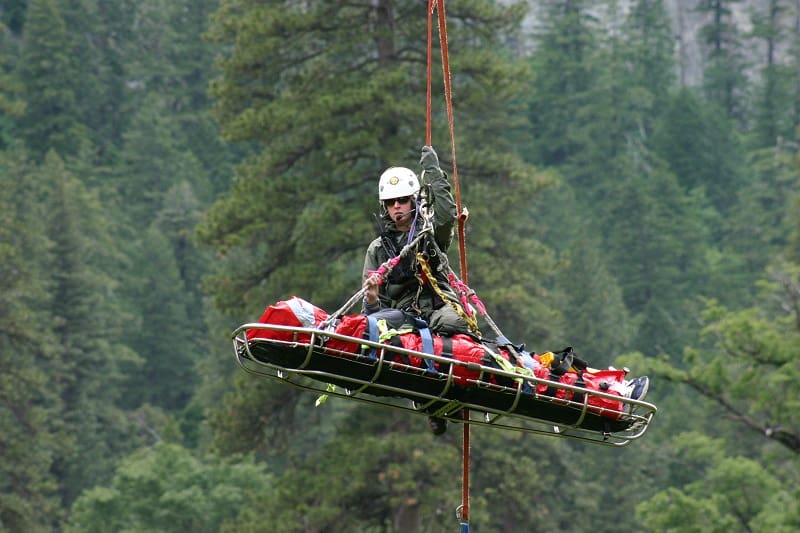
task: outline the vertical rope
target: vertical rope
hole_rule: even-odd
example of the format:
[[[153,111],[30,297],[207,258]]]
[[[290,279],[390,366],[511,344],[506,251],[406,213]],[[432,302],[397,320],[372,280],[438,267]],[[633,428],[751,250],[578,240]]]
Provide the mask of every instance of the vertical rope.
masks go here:
[[[468,408],[463,408],[463,420],[464,418],[462,437],[462,455],[463,459],[462,466],[462,503],[460,519],[462,523],[462,533],[468,532],[469,528],[469,509],[470,501],[469,497],[470,487],[470,427],[469,423],[470,415]]]
[[[452,92],[446,28],[445,0],[429,0],[428,5],[427,109],[426,138],[426,144],[431,146],[431,122],[432,34],[432,9],[437,8],[445,94],[446,107],[451,144],[452,174],[458,219],[458,233],[460,268],[462,281],[467,284],[467,269],[464,225],[466,217],[464,216],[461,201],[457,167],[454,123],[452,101]],[[468,533],[469,529],[470,447],[470,411],[465,408],[462,413],[464,422],[463,429],[462,452],[463,456],[462,473],[462,502],[460,509],[461,533]]]
[[[426,111],[426,125],[425,146],[432,146],[432,130],[431,123],[432,101],[432,21],[433,13],[436,4],[436,0],[428,0],[427,25],[427,88]]]
[[[453,173],[454,191],[458,216],[458,231],[460,267],[462,281],[468,284],[465,239],[465,219],[461,202],[456,155],[456,147],[454,125],[454,118],[452,102],[452,91],[447,38],[445,4],[445,0],[438,0],[438,17],[440,41],[442,57],[442,65],[445,91],[446,109],[448,117],[448,123],[451,141],[451,152]]]

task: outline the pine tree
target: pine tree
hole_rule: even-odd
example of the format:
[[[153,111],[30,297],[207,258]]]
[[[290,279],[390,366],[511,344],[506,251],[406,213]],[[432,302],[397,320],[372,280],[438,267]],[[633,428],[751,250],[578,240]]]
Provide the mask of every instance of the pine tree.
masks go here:
[[[176,184],[164,194],[163,208],[157,213],[154,223],[169,241],[181,281],[186,289],[186,294],[179,298],[184,301],[188,316],[201,316],[202,303],[201,280],[208,270],[209,257],[207,253],[198,249],[194,231],[201,217],[201,206],[190,184],[184,181]]]
[[[700,40],[705,49],[706,61],[703,73],[703,86],[707,100],[716,106],[729,118],[743,125],[747,117],[746,101],[747,81],[745,77],[745,60],[743,54],[743,47],[732,14],[733,5],[742,0],[701,0],[695,10],[708,16],[709,22],[700,29]]]
[[[66,437],[53,422],[60,412],[60,401],[54,386],[57,377],[52,371],[57,356],[50,318],[46,312],[49,288],[44,273],[49,244],[43,222],[45,215],[39,189],[28,182],[32,170],[20,152],[0,152],[0,527],[12,531],[49,531],[56,524],[60,509],[56,481],[49,469]]]
[[[538,90],[533,99],[542,101],[545,116],[559,114],[563,117],[552,121],[555,129],[543,129],[544,148],[569,139],[571,148],[552,161],[566,182],[568,192],[542,203],[538,215],[549,220],[570,220],[569,228],[555,228],[548,242],[557,248],[569,266],[559,278],[567,298],[563,303],[564,338],[582,341],[577,350],[600,356],[607,365],[632,336],[634,323],[643,324],[643,303],[656,298],[659,263],[651,273],[644,265],[652,260],[635,250],[648,245],[632,235],[664,231],[666,240],[679,240],[662,213],[657,222],[630,215],[644,204],[655,206],[662,200],[655,184],[643,185],[663,173],[662,162],[649,151],[650,138],[657,125],[658,116],[667,112],[668,90],[673,78],[672,45],[666,13],[661,2],[636,2],[628,13],[617,12],[612,2],[591,10],[580,2],[561,2],[547,12],[545,27],[535,56]],[[636,345],[651,350],[659,342],[640,332]],[[600,32],[593,28],[594,15],[601,18],[610,31]],[[597,239],[596,247],[605,251],[605,259],[593,253],[589,238]],[[601,286],[608,289],[608,302],[595,290]],[[561,84],[575,73],[583,73],[572,83]],[[614,295],[616,279],[622,292]],[[602,232],[590,231],[588,226],[603,228]],[[680,191],[671,190],[670,195],[682,196]],[[648,228],[649,222],[658,225],[660,229]],[[678,308],[663,312],[680,314]],[[588,259],[594,267],[584,265]],[[637,321],[628,320],[628,313]]]
[[[145,360],[140,372],[126,384],[128,393],[124,403],[131,407],[137,407],[144,403],[160,406],[173,412],[184,407],[189,400],[196,381],[194,362],[197,357],[197,333],[189,318],[187,306],[183,299],[187,292],[179,271],[171,244],[159,229],[152,225],[141,234],[132,266],[136,276],[130,279],[126,292],[130,294],[139,319],[128,333],[127,344]]]
[[[593,367],[602,368],[613,363],[616,356],[627,349],[635,328],[623,303],[622,291],[617,281],[610,273],[601,250],[603,238],[587,227],[575,242],[567,257],[568,265],[561,271],[558,279],[568,296],[564,313],[568,328],[565,337],[566,345],[572,346],[581,357],[591,362]]]
[[[370,213],[377,210],[376,183],[381,170],[394,163],[416,169],[425,130],[425,9],[421,3],[380,2],[360,5],[323,2],[308,2],[301,11],[292,1],[254,7],[224,1],[209,34],[227,51],[219,63],[222,73],[213,86],[218,120],[228,141],[257,144],[263,151],[239,167],[231,192],[216,203],[198,231],[202,241],[213,246],[220,257],[206,283],[220,311],[247,320],[275,301],[296,293],[324,308],[337,309],[360,285],[364,251],[374,234]],[[332,399],[315,410],[314,396],[241,373],[223,403],[208,411],[216,445],[225,454],[251,449],[282,470],[278,495],[265,509],[249,513],[235,524],[237,529],[263,530],[262,513],[270,514],[275,528],[294,529],[303,521],[315,528],[369,529],[391,527],[402,531],[417,523],[440,530],[446,519],[438,509],[458,501],[452,475],[459,464],[457,447],[431,444],[429,455],[417,443],[432,440],[424,419]],[[521,10],[467,0],[448,19],[459,169],[464,204],[469,207],[468,243],[469,281],[509,335],[542,340],[553,334],[553,310],[546,303],[545,279],[553,274],[550,252],[538,242],[536,221],[529,208],[548,178],[514,156],[513,136],[523,131],[522,99],[530,73],[524,63],[510,56],[503,42],[516,36]],[[434,97],[432,138],[444,168],[452,171],[452,158],[447,149],[447,123],[440,97]],[[434,65],[434,95],[442,94],[438,65]],[[455,272],[460,270],[454,244],[450,259]]]
[[[42,159],[48,150],[53,149],[63,156],[76,154],[80,144],[86,137],[86,131],[81,122],[77,102],[78,80],[79,76],[72,52],[74,44],[56,0],[31,0],[27,10],[23,47],[19,65],[20,79],[24,87],[26,111],[19,121],[19,133],[34,156]]]
[[[134,368],[139,359],[130,349],[120,343],[121,324],[127,319],[118,296],[112,296],[119,288],[106,270],[108,258],[104,256],[115,248],[108,237],[110,224],[98,202],[96,196],[71,175],[60,158],[51,151],[34,178],[47,193],[42,200],[47,209],[47,234],[53,243],[52,259],[47,266],[51,291],[50,310],[58,359],[53,366],[54,384],[62,403],[62,411],[56,422],[71,438],[54,463],[54,471],[59,478],[62,499],[67,505],[84,489],[107,478],[117,454],[124,453],[137,443],[133,440],[126,440],[128,430],[125,419],[116,407],[127,372]]]
[[[675,63],[673,57],[673,47],[674,43],[670,23],[663,0],[639,0],[634,2],[630,12],[625,19],[622,33],[624,45],[621,52],[629,70],[630,99],[645,111],[644,116],[655,118],[664,114],[669,100],[668,94],[675,81]],[[652,124],[643,123],[648,135],[652,131]]]
[[[776,146],[754,151],[750,156],[751,178],[749,183],[739,190],[737,207],[729,219],[729,231],[724,242],[734,252],[742,258],[744,268],[752,279],[762,272],[772,258],[783,251],[795,232],[793,222],[797,220],[793,212],[800,184],[797,177],[798,164],[797,159],[798,148],[794,143],[782,142]]]
[[[598,45],[598,23],[591,9],[591,3],[581,0],[564,0],[547,4],[541,23],[541,28],[535,35],[536,51],[532,58],[535,77],[531,85],[529,112],[533,140],[529,160],[548,166],[557,166],[569,160],[581,147],[574,130],[576,122],[581,116],[581,109],[590,101],[589,92],[599,75],[591,58]]]
[[[667,164],[685,190],[698,190],[703,192],[718,213],[726,215],[735,207],[738,192],[745,182],[746,172],[741,148],[735,135],[730,120],[706,106],[691,90],[683,88],[671,95],[667,110],[657,123],[650,144],[654,150]]]
[[[630,12],[624,13],[612,2],[591,7],[580,1],[570,0],[553,4],[546,12],[542,32],[536,36],[537,46],[533,59],[536,76],[532,94],[532,128],[538,153],[533,160],[556,166],[576,193],[578,202],[589,209],[604,202],[603,179],[615,158],[624,155],[631,143],[647,142],[653,130],[655,118],[665,112],[667,92],[673,78],[672,43],[663,3],[656,1],[635,2]],[[600,25],[609,27],[608,31],[599,31]]]
[[[146,0],[133,3],[136,32],[122,44],[127,75],[137,81],[130,91],[128,104],[134,112],[144,106],[153,105],[152,98],[157,95],[161,113],[171,116],[173,144],[182,150],[189,150],[201,164],[212,183],[212,189],[194,182],[199,200],[205,204],[211,200],[211,193],[219,194],[227,190],[233,170],[233,163],[238,157],[233,148],[224,144],[220,138],[218,127],[211,115],[211,101],[208,92],[209,82],[214,74],[213,63],[218,46],[204,38],[210,13],[219,6],[218,0]]]
[[[675,353],[683,339],[692,331],[690,317],[698,304],[697,298],[704,283],[706,274],[704,251],[709,237],[704,220],[704,199],[684,193],[676,179],[658,158],[653,156],[643,147],[634,145],[614,170],[619,178],[611,184],[602,217],[598,217],[598,224],[608,236],[603,244],[609,255],[609,270],[619,282],[626,307],[638,322],[638,330],[632,347],[651,356],[660,352]]]
[[[0,22],[0,150],[6,148],[12,141],[11,133],[14,122],[24,112],[24,103],[21,98],[21,85],[13,72],[14,65],[13,56],[7,51],[14,50],[15,46],[10,31]]]
[[[752,18],[753,25],[752,34],[753,38],[763,41],[765,55],[761,72],[761,77],[754,103],[754,124],[752,133],[754,148],[772,146],[784,139],[795,139],[797,122],[793,108],[796,97],[793,91],[796,87],[797,72],[792,62],[792,29],[788,23],[791,13],[789,4],[783,0],[770,0],[761,12],[755,12]],[[782,60],[778,53],[786,44],[789,51],[788,58]],[[800,15],[796,12],[795,19]]]
[[[800,445],[800,420],[793,406],[797,403],[799,374],[796,361],[800,337],[797,307],[800,272],[799,265],[774,257],[760,285],[762,292],[747,308],[734,310],[710,301],[703,315],[704,331],[697,343],[685,349],[681,362],[670,365],[663,361],[653,366],[660,380],[680,384],[683,392],[692,391],[706,399],[716,426],[728,426],[726,434],[717,429],[712,434],[730,435],[727,439],[712,439],[708,432],[679,434],[669,446],[673,469],[696,473],[684,482],[663,490],[640,506],[639,511],[648,523],[666,529],[686,522],[688,516],[692,524],[702,523],[704,528],[721,529],[731,524],[754,530],[792,530],[800,523],[796,505],[785,505],[797,497],[797,486],[781,474],[796,468]],[[715,496],[709,496],[709,486]]]
[[[69,34],[76,37],[70,51],[75,71],[75,78],[72,83],[75,93],[76,112],[85,126],[92,151],[91,161],[100,165],[112,162],[131,111],[129,101],[132,79],[125,67],[124,44],[134,37],[134,9],[137,3],[133,0],[116,0],[112,2],[97,0],[60,0],[61,12]]]
[[[208,175],[201,163],[181,140],[178,124],[173,119],[162,97],[152,94],[147,97],[132,118],[130,126],[123,135],[124,142],[121,152],[121,169],[115,177],[125,216],[139,224],[148,224],[163,206],[165,192],[184,181],[190,183],[194,195],[208,197],[210,190]]]

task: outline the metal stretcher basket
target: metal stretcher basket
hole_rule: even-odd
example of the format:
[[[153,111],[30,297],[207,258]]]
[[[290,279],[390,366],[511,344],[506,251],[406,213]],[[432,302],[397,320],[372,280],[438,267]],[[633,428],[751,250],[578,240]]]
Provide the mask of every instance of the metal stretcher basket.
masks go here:
[[[657,409],[653,404],[620,396],[454,359],[405,349],[400,347],[313,328],[261,323],[247,323],[236,329],[232,334],[235,357],[244,370],[323,395],[330,395],[447,419],[451,421],[567,438],[615,446],[625,446],[645,433]],[[413,356],[432,361],[447,371],[434,371],[396,361]],[[623,411],[604,409],[588,403],[592,395],[622,402]],[[326,347],[329,338],[367,348],[356,353]],[[246,337],[249,330],[266,330],[283,333],[284,340]],[[572,400],[535,392],[539,384],[544,384],[552,391],[564,390]],[[464,366],[474,378],[455,377],[454,368]]]

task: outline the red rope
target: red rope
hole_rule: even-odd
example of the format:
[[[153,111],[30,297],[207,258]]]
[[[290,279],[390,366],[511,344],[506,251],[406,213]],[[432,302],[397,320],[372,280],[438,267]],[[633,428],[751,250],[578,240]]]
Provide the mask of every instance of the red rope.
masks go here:
[[[434,9],[438,7],[438,22],[442,60],[446,107],[451,144],[452,174],[458,219],[458,234],[461,277],[464,284],[467,284],[467,269],[465,239],[465,218],[461,202],[457,168],[451,81],[448,52],[446,27],[445,0],[428,0],[428,7],[427,83],[426,122],[426,145],[432,145],[431,127],[432,75],[432,14]],[[460,513],[461,525],[468,527],[469,518],[470,428],[469,422],[470,418],[469,409],[465,408],[463,412],[463,439],[462,446],[463,454],[462,477],[462,503]],[[470,307],[464,306],[467,311]]]
[[[458,232],[461,278],[464,283],[468,283],[465,240],[465,217],[462,212],[457,166],[453,108],[452,103],[452,91],[448,51],[446,25],[445,0],[438,0],[438,14],[439,30],[442,58],[442,64],[445,92],[446,107],[451,141],[451,152],[453,173],[454,191],[458,215]]]
[[[426,131],[425,142],[426,146],[432,146],[431,119],[432,85],[432,15],[435,8],[436,0],[429,0],[428,4],[427,23],[427,89],[426,112]]]

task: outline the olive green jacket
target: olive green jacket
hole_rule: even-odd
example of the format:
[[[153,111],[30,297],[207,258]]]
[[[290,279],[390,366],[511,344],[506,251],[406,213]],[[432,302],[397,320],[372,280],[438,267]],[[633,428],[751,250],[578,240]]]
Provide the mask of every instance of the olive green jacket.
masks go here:
[[[429,263],[436,268],[434,274],[440,289],[454,299],[456,296],[447,279],[447,257],[442,259],[435,257],[438,253],[433,245],[427,241],[431,238],[426,236],[417,246],[415,250],[410,250],[404,259],[390,274],[379,290],[380,309],[388,307],[415,311],[427,318],[433,310],[441,307],[442,302],[432,289],[430,283],[421,286],[419,279],[420,269],[415,257],[417,251],[426,252],[430,258]],[[423,171],[420,182],[423,189],[429,184],[433,208],[433,233],[437,246],[442,253],[446,253],[451,243],[457,215],[456,205],[447,176],[441,169]],[[366,253],[363,272],[363,280],[390,258],[380,236],[370,243]],[[381,219],[384,229],[383,235],[393,243],[395,250],[399,253],[407,243],[409,233],[399,231],[385,210],[381,206]],[[421,227],[422,221],[417,219],[417,232]]]

